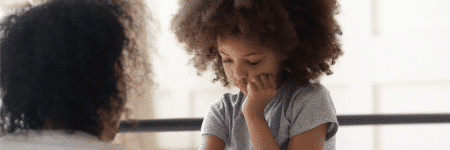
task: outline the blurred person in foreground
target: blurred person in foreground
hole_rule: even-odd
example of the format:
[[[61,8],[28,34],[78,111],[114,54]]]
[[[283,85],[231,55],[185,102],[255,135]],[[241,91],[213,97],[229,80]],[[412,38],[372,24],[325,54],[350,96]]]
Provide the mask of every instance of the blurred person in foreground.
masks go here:
[[[127,149],[123,146],[111,143],[119,129],[120,119],[125,112],[129,111],[125,106],[129,98],[129,93],[137,91],[142,82],[151,82],[150,77],[151,73],[146,50],[138,47],[133,32],[137,29],[131,3],[121,0],[51,0],[34,5],[30,4],[16,9],[2,18],[0,25],[0,39],[1,61],[0,65],[1,89],[0,125],[1,125],[0,149],[47,149]]]

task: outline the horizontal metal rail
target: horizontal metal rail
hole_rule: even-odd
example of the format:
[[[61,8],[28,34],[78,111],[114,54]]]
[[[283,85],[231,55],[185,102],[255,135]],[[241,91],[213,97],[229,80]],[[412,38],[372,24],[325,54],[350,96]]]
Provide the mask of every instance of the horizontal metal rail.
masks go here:
[[[432,123],[450,123],[450,114],[385,114],[381,115],[338,115],[337,118],[340,126],[372,125],[400,124],[409,124]],[[201,129],[203,118],[193,118],[189,119],[183,118],[185,119],[168,119],[146,120],[140,120],[122,121],[120,125],[120,132],[157,132],[180,131],[197,131]]]

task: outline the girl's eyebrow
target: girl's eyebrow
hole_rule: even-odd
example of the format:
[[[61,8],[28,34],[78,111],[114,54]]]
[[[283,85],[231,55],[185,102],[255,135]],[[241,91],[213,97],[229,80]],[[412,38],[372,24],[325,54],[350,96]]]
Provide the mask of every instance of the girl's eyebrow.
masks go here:
[[[261,52],[255,52],[245,55],[245,57],[253,55],[264,54]]]
[[[229,56],[227,55],[229,54],[224,53],[221,51],[218,52],[221,54]]]
[[[251,53],[246,55],[243,57],[247,57],[253,55],[264,54],[261,52],[253,52]],[[219,53],[224,55],[229,56],[229,55],[221,51],[219,51]]]

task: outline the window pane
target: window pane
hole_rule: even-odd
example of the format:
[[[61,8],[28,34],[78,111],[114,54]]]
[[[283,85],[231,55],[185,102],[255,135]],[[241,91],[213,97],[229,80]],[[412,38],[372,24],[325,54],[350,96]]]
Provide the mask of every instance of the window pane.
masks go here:
[[[336,149],[339,150],[379,150],[374,148],[374,126],[346,126],[342,127],[339,127],[336,137]]]
[[[450,112],[450,82],[439,82],[423,81],[425,82],[409,83],[391,83],[377,84],[373,87],[375,88],[374,93],[379,95],[379,99],[375,100],[380,102],[380,112],[383,113],[439,113]]]
[[[450,124],[446,123],[447,124],[429,124],[407,125],[401,125],[381,126],[381,130],[379,138],[380,144],[380,150],[410,150],[414,149],[419,150],[426,150],[448,149],[450,146],[448,139],[450,139]]]

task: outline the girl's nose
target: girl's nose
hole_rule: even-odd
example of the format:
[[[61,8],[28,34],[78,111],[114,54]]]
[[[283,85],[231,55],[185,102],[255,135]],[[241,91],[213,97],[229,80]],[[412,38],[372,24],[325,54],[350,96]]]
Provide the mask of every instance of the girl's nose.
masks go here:
[[[235,67],[234,74],[235,78],[241,79],[245,79],[247,76],[247,72],[245,68],[240,64],[237,64]]]

